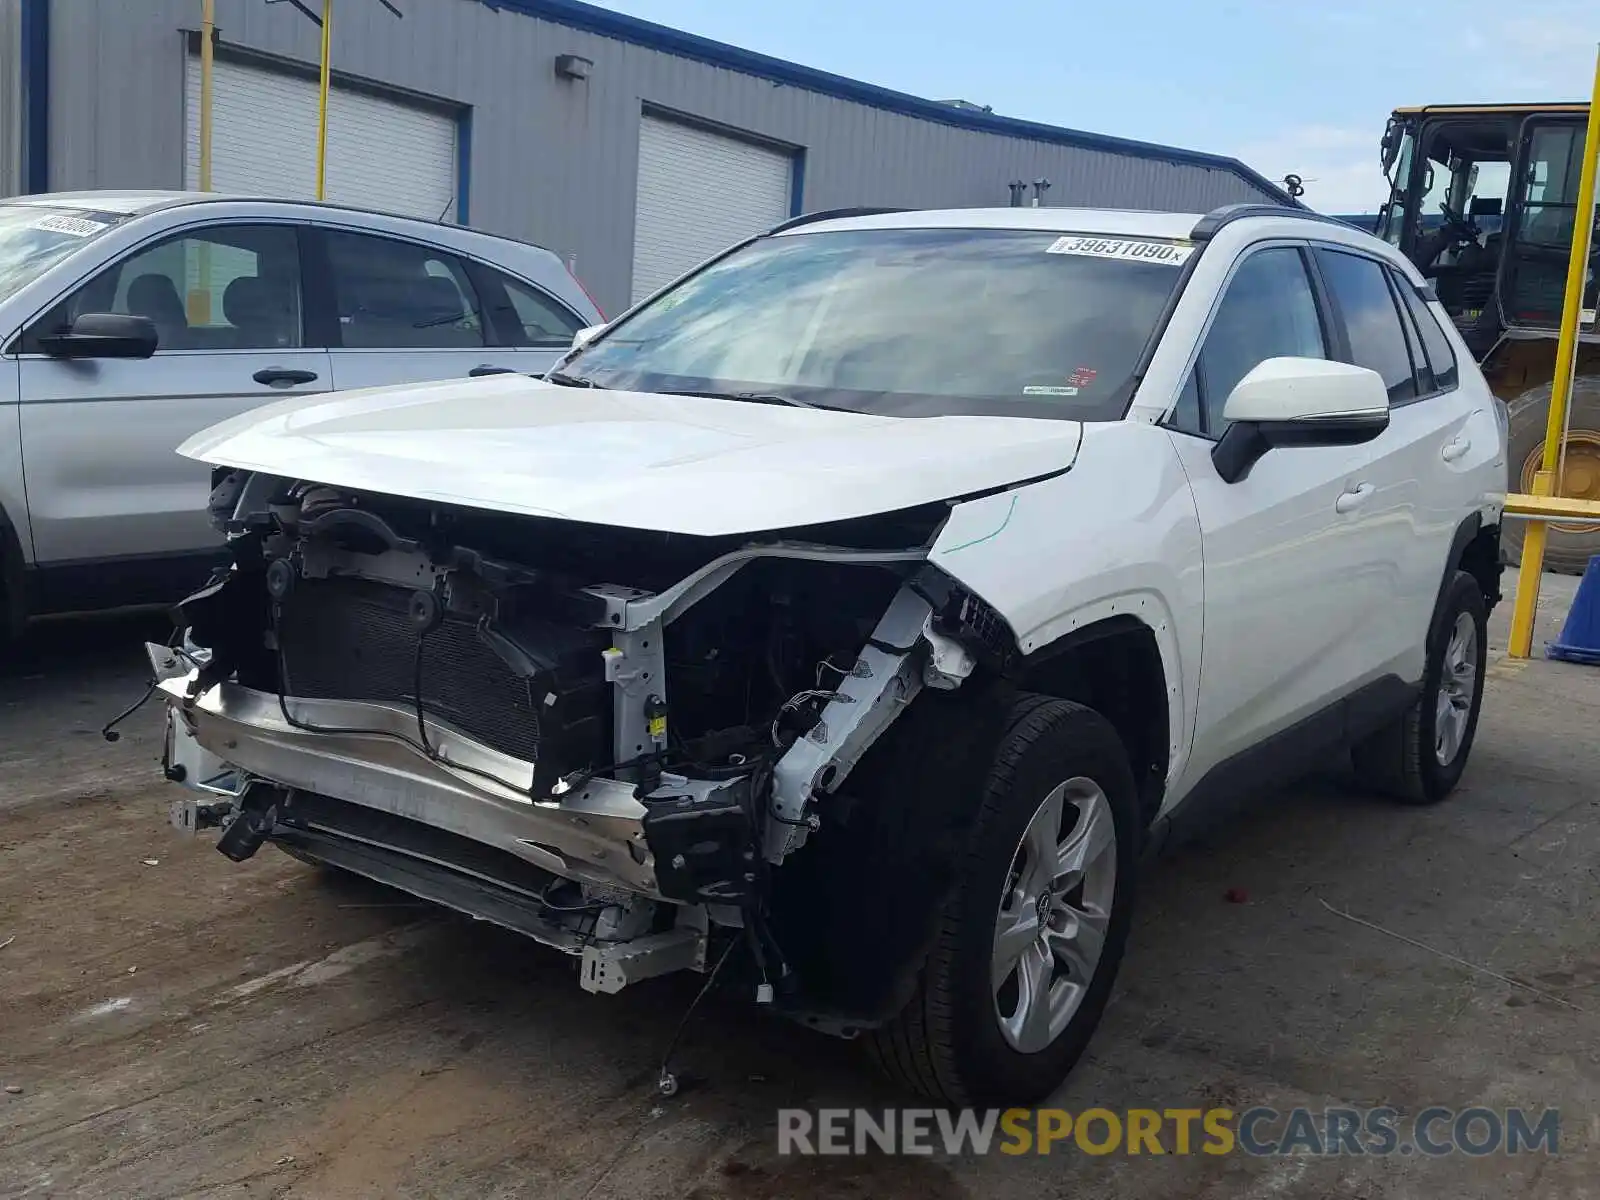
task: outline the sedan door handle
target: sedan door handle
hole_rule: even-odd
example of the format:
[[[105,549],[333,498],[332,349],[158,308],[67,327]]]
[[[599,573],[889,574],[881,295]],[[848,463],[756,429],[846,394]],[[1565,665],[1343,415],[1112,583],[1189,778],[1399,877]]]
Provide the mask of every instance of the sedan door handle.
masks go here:
[[[1447,462],[1452,462],[1464,456],[1471,447],[1471,439],[1463,435],[1458,435],[1445,445],[1441,451],[1442,458]]]
[[[1375,487],[1369,483],[1362,483],[1352,488],[1347,490],[1338,497],[1335,504],[1336,513],[1348,513],[1357,509],[1375,494]]]
[[[488,364],[483,364],[469,370],[468,377],[480,377],[505,373],[515,373],[513,368],[504,367]]]
[[[318,379],[318,373],[302,369],[271,367],[254,372],[253,379],[258,383],[271,386],[286,385],[299,385],[313,382]]]

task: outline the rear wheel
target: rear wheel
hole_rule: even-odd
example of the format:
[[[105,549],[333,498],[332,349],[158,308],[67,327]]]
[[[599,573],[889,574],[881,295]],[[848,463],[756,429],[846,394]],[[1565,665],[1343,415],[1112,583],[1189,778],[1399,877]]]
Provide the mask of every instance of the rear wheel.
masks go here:
[[[882,1069],[900,1084],[940,1102],[967,1105],[1032,1103],[1056,1090],[1083,1052],[1104,1009],[1127,939],[1134,893],[1139,822],[1136,789],[1123,746],[1111,725],[1096,712],[1073,703],[1030,695],[1020,700],[995,756],[957,881],[912,1001],[890,1024],[868,1036],[868,1046]]]
[[[1398,719],[1352,748],[1352,764],[1365,784],[1407,804],[1433,804],[1443,799],[1454,789],[1464,770],[1475,737],[1486,670],[1486,605],[1480,585],[1470,574],[1457,571],[1446,591],[1430,637],[1423,689],[1416,702]]]
[[[1553,495],[1600,501],[1600,376],[1579,376],[1573,382],[1561,469]],[[1532,493],[1535,473],[1541,468],[1552,385],[1547,384],[1524,393],[1509,404],[1509,457],[1512,487],[1524,493]],[[1563,574],[1582,574],[1591,555],[1600,554],[1600,525],[1553,522],[1549,524],[1543,568]],[[1502,534],[1508,558],[1519,563],[1526,524],[1521,521],[1507,522]]]

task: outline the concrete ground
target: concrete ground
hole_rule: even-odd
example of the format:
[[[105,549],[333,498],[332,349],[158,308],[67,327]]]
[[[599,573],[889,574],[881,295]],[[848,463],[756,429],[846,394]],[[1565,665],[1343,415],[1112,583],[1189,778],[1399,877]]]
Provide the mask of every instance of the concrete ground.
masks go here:
[[[703,1082],[666,1104],[652,1093],[658,1059],[696,980],[657,981],[609,998],[581,993],[564,958],[362,885],[332,883],[270,851],[239,867],[166,827],[154,710],[143,711],[114,746],[97,736],[99,723],[139,691],[138,622],[49,630],[33,662],[0,681],[0,1085],[0,1195],[142,1200],[373,1197],[756,1200],[790,1197],[1359,1198],[1600,1197],[1600,738],[1600,670],[1537,661],[1493,666],[1476,751],[1459,794],[1438,809],[1400,809],[1319,778],[1263,802],[1209,843],[1189,848],[1151,875],[1110,1014],[1058,1102],[1068,1108],[1380,1105],[1562,1109],[1561,1154],[1427,1159],[1087,1156],[963,1159],[778,1159],[773,1128],[778,1107],[897,1103],[846,1046],[729,1003],[714,1003],[693,1028],[681,1062]],[[1548,580],[1540,642],[1558,628],[1575,581]],[[1509,603],[1495,616],[1496,645],[1503,646]]]

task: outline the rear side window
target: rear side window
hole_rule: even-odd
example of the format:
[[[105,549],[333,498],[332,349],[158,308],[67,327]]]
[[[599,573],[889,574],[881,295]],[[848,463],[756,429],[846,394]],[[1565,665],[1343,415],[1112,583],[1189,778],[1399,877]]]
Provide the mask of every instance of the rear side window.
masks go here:
[[[481,304],[464,264],[454,256],[426,246],[390,239],[342,232],[330,232],[325,236],[343,347],[350,348],[420,349],[481,347],[486,345]]]
[[[490,299],[498,317],[511,317],[503,326],[512,345],[541,348],[546,347],[566,349],[583,324],[577,317],[554,299],[534,287],[494,271],[491,275],[491,293],[495,285],[503,290],[505,298],[503,304],[497,296]]]
[[[1385,267],[1375,260],[1352,254],[1318,248],[1318,261],[1325,281],[1344,320],[1354,364],[1377,371],[1387,387],[1391,404],[1399,404],[1417,397],[1415,370],[1401,318],[1386,278]]]
[[[1402,276],[1393,273],[1392,279],[1407,308],[1420,335],[1432,379],[1432,391],[1448,391],[1458,385],[1459,369],[1451,343],[1431,310],[1416,293],[1414,286]]]

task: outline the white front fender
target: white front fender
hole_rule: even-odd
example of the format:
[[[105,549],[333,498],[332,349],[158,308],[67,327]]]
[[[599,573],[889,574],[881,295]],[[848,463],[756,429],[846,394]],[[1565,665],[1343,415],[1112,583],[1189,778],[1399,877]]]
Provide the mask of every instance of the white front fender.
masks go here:
[[[956,506],[931,552],[930,560],[1006,617],[1024,654],[1032,654],[1076,631],[1113,616],[1133,616],[1151,629],[1160,653],[1168,691],[1168,781],[1177,778],[1187,757],[1195,721],[1203,631],[1203,565],[1199,524],[1188,480],[1166,430],[1140,422],[1089,424],[1074,466],[1065,474]]]

